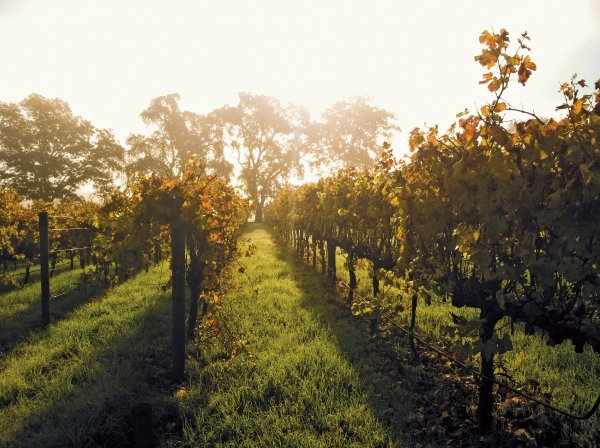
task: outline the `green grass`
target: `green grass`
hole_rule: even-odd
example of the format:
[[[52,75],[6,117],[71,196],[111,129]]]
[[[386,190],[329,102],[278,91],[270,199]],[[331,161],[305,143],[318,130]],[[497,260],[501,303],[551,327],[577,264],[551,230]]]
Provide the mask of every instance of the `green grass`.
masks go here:
[[[368,339],[355,320],[341,314],[340,306],[332,303],[331,293],[323,284],[319,274],[293,261],[286,248],[277,245],[271,232],[265,226],[253,225],[243,237],[251,238],[258,248],[257,254],[245,261],[248,276],[237,273],[231,283],[242,283],[238,291],[232,286],[224,298],[224,306],[220,316],[220,336],[202,344],[190,367],[190,377],[186,395],[181,400],[180,408],[184,419],[184,436],[182,440],[171,440],[167,446],[296,447],[368,447],[415,446],[401,432],[409,413],[414,410],[414,393],[393,382],[387,374],[390,367],[375,354]],[[404,381],[409,385],[412,377],[411,368],[406,368]],[[254,287],[259,291],[256,297],[253,292]]]
[[[30,268],[30,274],[28,283],[26,285],[22,285],[25,275],[26,269],[23,264],[19,263],[15,268],[9,264],[9,268],[6,272],[2,270],[0,276],[5,276],[7,279],[10,278],[16,283],[26,287],[32,284],[39,283],[41,274],[39,264],[32,265]],[[70,260],[66,259],[57,261],[53,275],[57,275],[66,271],[70,270]],[[0,289],[0,295],[8,292],[14,290],[12,287],[8,289]],[[79,270],[79,261],[77,258],[74,262],[74,269]],[[50,267],[50,272],[52,273],[51,265]]]
[[[129,446],[129,438],[127,421],[130,405],[140,401],[154,402],[156,415],[166,415],[169,404],[169,395],[159,391],[168,386],[163,378],[168,377],[169,359],[167,347],[170,339],[170,295],[151,285],[165,279],[162,267],[158,266],[107,292],[105,296],[78,307],[45,330],[35,332],[0,360],[0,447]]]
[[[576,414],[582,415],[589,411],[600,393],[600,356],[592,351],[591,347],[586,346],[583,354],[577,354],[569,341],[553,346],[547,345],[542,335],[525,335],[522,326],[516,325],[512,336],[513,350],[498,356],[497,364],[514,379],[508,383],[523,387],[524,391],[532,393],[537,398],[548,401],[553,405]],[[591,441],[600,439],[600,411],[589,420],[580,422],[561,416],[553,411],[547,410],[536,404],[525,400],[510,410],[516,417],[522,419],[533,416],[557,429],[557,439],[570,434],[583,446],[587,446]],[[444,326],[452,325],[451,313],[472,319],[477,318],[480,312],[473,308],[455,308],[448,302],[438,299],[427,305],[424,299],[420,297],[417,310],[416,333],[452,352],[452,346],[440,330]],[[358,289],[365,297],[372,297],[371,281],[368,269],[364,267],[357,269]],[[403,298],[404,310],[398,314],[398,321],[408,327],[410,320],[410,299]],[[347,271],[344,267],[345,257],[343,253],[338,253],[337,258],[338,275],[347,282],[349,277]],[[508,321],[501,321],[496,328],[504,327],[499,333],[509,332],[510,328],[505,325]],[[397,295],[398,291],[389,288],[388,293]],[[503,413],[507,408],[503,406],[497,410]],[[505,382],[507,378],[498,378]],[[476,359],[473,366],[478,366]],[[471,340],[477,339],[475,334]]]
[[[31,331],[38,331],[41,327],[41,297],[39,280],[28,284],[19,289],[0,294],[0,358],[16,344],[28,336]],[[103,288],[97,286],[78,290],[64,296],[52,299],[50,303],[51,318],[53,321],[61,319],[78,306],[87,301],[93,296],[102,292]],[[78,288],[81,283],[82,270],[78,269],[70,270],[63,269],[50,278],[50,290],[52,295],[57,295]]]
[[[131,444],[129,412],[132,405],[142,401],[152,402],[162,447],[228,446],[233,447],[385,447],[440,446],[427,427],[416,433],[414,417],[427,391],[423,373],[426,367],[412,366],[390,349],[388,354],[367,337],[366,322],[354,318],[338,300],[344,296],[326,285],[323,275],[296,260],[289,249],[277,243],[271,231],[266,226],[252,225],[242,238],[251,238],[259,251],[249,259],[242,259],[246,273],[234,271],[221,295],[223,303],[214,327],[207,324],[187,361],[185,389],[176,395],[170,380],[170,294],[155,286],[168,278],[167,265],[155,267],[91,300],[77,299],[52,302],[53,324],[47,329],[36,328],[39,317],[39,284],[0,296],[0,337],[11,342],[0,358],[0,447],[125,447]],[[540,337],[528,337],[518,330],[512,338],[516,349],[502,357],[502,362],[518,383],[532,378],[540,383],[538,395],[551,392],[553,404],[581,412],[589,408],[600,386],[598,357],[588,350],[582,355],[575,354],[570,343],[549,348]],[[598,416],[589,422],[567,426],[564,421],[532,404],[517,404],[517,420],[532,415],[555,424],[557,431],[575,431],[582,447],[598,435]],[[419,303],[418,331],[434,341],[441,337],[438,327],[450,323],[450,304],[434,303],[430,306]],[[80,273],[65,271],[52,279],[53,293],[66,290]],[[367,293],[371,287],[366,268],[359,271],[359,288]],[[440,402],[453,400],[453,390],[435,390]],[[477,311],[464,309],[459,312],[473,317]],[[408,310],[398,317],[407,322]],[[338,273],[345,275],[341,258]]]

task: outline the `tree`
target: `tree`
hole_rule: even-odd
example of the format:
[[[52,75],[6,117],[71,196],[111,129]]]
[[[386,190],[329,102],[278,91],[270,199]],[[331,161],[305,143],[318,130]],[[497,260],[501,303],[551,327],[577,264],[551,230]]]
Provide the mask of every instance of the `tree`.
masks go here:
[[[223,107],[220,114],[227,120],[230,135],[232,139],[231,146],[236,153],[240,171],[240,178],[256,206],[255,221],[262,222],[265,202],[275,194],[293,172],[299,176],[303,174],[300,160],[299,129],[296,125],[307,121],[308,115],[304,110],[282,107],[278,100],[273,97],[242,92],[239,96],[239,101],[236,107]]]
[[[152,99],[150,106],[141,113],[142,119],[146,125],[153,127],[153,132],[148,136],[133,134],[128,137],[127,142],[131,148],[128,154],[128,169],[129,173],[141,172],[146,173],[156,173],[168,176],[172,178],[180,175],[186,162],[193,158],[206,166],[209,171],[222,176],[227,176],[231,174],[232,166],[224,157],[224,127],[216,113],[201,115],[191,112],[180,110],[178,103],[180,99],[179,94],[170,94]]]
[[[341,101],[328,108],[322,115],[322,122],[314,124],[316,128],[313,133],[316,143],[322,150],[317,153],[317,164],[340,168],[353,166],[361,169],[371,167],[378,155],[377,148],[381,147],[382,139],[390,139],[393,132],[399,130],[394,121],[396,117],[393,113],[373,105],[371,99],[363,97],[354,97],[347,100]]]
[[[32,94],[18,104],[10,103],[0,103],[0,183],[13,189],[24,198],[49,200],[73,197],[77,189],[90,181],[97,190],[106,190],[112,183],[113,173],[121,168],[124,150],[116,141],[110,130],[98,130],[88,121],[73,115],[67,103],[59,99],[49,99],[37,94]]]

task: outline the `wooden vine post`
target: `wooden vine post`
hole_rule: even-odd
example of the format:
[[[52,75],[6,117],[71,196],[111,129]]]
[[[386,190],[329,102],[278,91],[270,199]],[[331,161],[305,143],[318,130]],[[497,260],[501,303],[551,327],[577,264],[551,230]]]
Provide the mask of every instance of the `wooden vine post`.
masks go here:
[[[50,294],[49,279],[50,275],[49,270],[49,241],[48,218],[48,212],[39,212],[39,235],[40,253],[41,293],[42,315],[42,325],[45,327],[50,324]]]
[[[334,283],[337,275],[336,268],[336,245],[334,239],[327,239],[327,269],[329,277]]]
[[[184,375],[185,353],[185,238],[181,215],[182,211],[182,199],[176,196],[171,203],[171,251],[172,259],[171,263],[172,275],[172,312],[173,334],[173,379],[176,383],[183,379]]]

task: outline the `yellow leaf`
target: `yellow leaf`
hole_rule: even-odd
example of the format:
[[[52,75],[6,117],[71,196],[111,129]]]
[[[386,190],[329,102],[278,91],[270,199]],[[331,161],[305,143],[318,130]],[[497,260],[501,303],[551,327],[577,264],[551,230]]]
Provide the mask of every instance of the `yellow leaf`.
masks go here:
[[[486,30],[484,30],[480,36],[479,38],[479,42],[482,44],[483,44],[487,43],[490,39],[492,37],[490,32]]]
[[[496,78],[495,78],[489,83],[488,88],[488,89],[490,92],[494,92],[500,89],[500,81]]]

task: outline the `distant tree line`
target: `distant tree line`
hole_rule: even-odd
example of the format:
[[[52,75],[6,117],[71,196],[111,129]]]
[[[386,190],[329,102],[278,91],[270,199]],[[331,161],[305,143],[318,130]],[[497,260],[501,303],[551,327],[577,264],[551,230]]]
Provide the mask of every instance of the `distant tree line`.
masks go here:
[[[119,143],[111,130],[97,128],[83,118],[75,116],[65,101],[32,94],[19,103],[0,103],[0,187],[13,189],[23,198],[49,200],[74,198],[83,185],[92,185],[97,196],[107,195],[116,188],[119,179],[154,173],[175,178],[180,176],[186,162],[193,158],[204,165],[208,172],[227,177],[236,177],[255,206],[256,221],[262,221],[263,206],[288,182],[291,175],[302,179],[305,169],[324,170],[354,166],[363,168],[371,165],[377,155],[374,150],[397,129],[394,114],[373,104],[370,98],[356,97],[334,104],[323,113],[320,120],[312,120],[306,109],[294,105],[284,106],[274,97],[242,92],[236,105],[226,105],[205,115],[179,109],[179,94],[170,94],[153,99],[140,116],[149,129],[147,134],[131,134],[126,140],[126,147]]]

